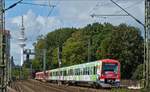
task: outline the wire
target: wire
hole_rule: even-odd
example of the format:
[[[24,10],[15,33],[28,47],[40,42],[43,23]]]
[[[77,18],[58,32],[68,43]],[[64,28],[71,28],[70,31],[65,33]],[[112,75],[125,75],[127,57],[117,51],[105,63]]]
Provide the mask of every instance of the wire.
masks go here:
[[[121,9],[127,14],[131,17],[137,22],[143,26],[144,27],[145,27],[144,23],[143,23],[131,14],[127,11],[114,1],[113,0],[109,0]]]
[[[105,5],[109,6],[107,5],[111,4],[111,2],[105,3],[101,5],[100,5],[100,1],[103,1],[101,0],[99,1],[98,1],[96,5],[91,9],[89,13],[91,17],[95,17],[93,15],[97,15],[93,13],[93,14],[90,13],[95,10],[96,10],[98,6],[99,6],[103,7],[101,6],[107,6]],[[104,16],[102,16],[100,17],[106,19],[108,17]],[[116,0],[117,3],[119,0]]]
[[[132,8],[136,5],[144,1],[140,0],[135,3],[123,9],[125,9]],[[113,12],[115,13],[119,13],[123,11],[121,10],[119,11]]]
[[[55,7],[52,7],[47,16],[48,18],[50,15],[53,11],[56,6],[61,2],[58,1],[55,6]],[[50,0],[49,1],[49,7],[51,7],[50,2]]]
[[[99,5],[100,1],[98,1],[96,5],[89,11],[89,14],[96,9]]]
[[[22,2],[24,0],[19,0],[19,1],[11,5],[7,8],[2,11],[4,12],[14,7],[18,4]]]
[[[49,7],[49,5],[45,4],[38,4],[25,2],[20,2],[20,4],[24,4],[33,5],[40,6],[44,6]],[[55,7],[55,5],[51,5],[51,7]]]

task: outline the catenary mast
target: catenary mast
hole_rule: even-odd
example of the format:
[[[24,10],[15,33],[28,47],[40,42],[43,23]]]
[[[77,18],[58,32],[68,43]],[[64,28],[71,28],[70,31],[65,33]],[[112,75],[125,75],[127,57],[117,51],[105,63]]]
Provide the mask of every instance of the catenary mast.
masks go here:
[[[150,45],[149,47],[150,43],[150,0],[145,0],[145,50],[144,54],[145,52],[144,63],[145,67],[144,68],[145,74],[144,78],[145,76],[145,86],[146,88],[150,87],[150,82],[149,84],[150,80]]]
[[[5,50],[4,45],[4,40],[3,42],[4,38],[3,36],[5,28],[4,27],[4,14],[3,9],[4,11],[5,4],[4,0],[0,0],[0,92],[6,92],[6,63],[4,57],[4,53],[5,55],[4,50]]]

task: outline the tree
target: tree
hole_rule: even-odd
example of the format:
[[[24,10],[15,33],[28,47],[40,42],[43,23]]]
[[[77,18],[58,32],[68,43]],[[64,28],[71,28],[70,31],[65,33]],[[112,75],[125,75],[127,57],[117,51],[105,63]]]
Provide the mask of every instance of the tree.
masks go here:
[[[140,30],[134,27],[131,27],[124,24],[120,24],[116,29],[112,31],[111,35],[107,38],[104,39],[103,42],[100,47],[102,50],[102,57],[105,58],[106,58],[105,54],[110,54],[113,56],[111,57],[119,60],[121,64],[121,73],[123,78],[130,78],[139,64],[143,63],[143,40],[139,31]]]
[[[88,44],[90,40],[90,43],[91,61],[94,61],[100,59],[111,58],[119,60],[121,64],[121,72],[122,78],[129,78],[132,76],[136,69],[138,65],[143,63],[143,39],[140,33],[139,29],[136,28],[131,26],[127,26],[126,24],[121,24],[118,26],[113,26],[112,24],[108,23],[101,24],[99,23],[92,23],[94,24],[89,24],[86,26],[82,28],[74,29],[76,28],[66,28],[58,29],[52,32],[50,32],[45,36],[41,36],[38,40],[36,45],[35,46],[36,55],[34,60],[33,62],[35,66],[34,67],[38,70],[40,70],[42,66],[41,58],[41,49],[45,48],[47,51],[46,55],[47,69],[51,69],[59,67],[58,66],[58,55],[57,51],[58,47],[62,49],[62,66],[66,66],[83,63],[88,61]]]
[[[59,62],[57,60],[53,60],[53,57],[56,56],[53,52],[55,48],[60,47],[62,47],[64,42],[69,38],[74,31],[76,31],[76,29],[74,28],[61,28],[63,29],[58,29],[52,32],[49,32],[45,37],[43,36],[39,37],[37,43],[36,45],[35,43],[35,53],[36,51],[35,60],[34,62],[36,64],[34,65],[39,64],[39,66],[43,65],[42,62],[41,63],[43,56],[42,58],[42,53],[41,53],[43,49],[46,49],[46,69],[50,69],[55,68],[57,67],[52,67],[53,63],[56,64]],[[37,63],[38,62],[40,63]]]
[[[84,38],[81,31],[77,31],[75,32],[74,32],[70,38],[64,43],[63,52],[63,65],[65,66],[77,64],[82,63],[87,61],[87,48],[86,43],[83,38]]]
[[[141,65],[138,65],[135,71],[132,76],[132,79],[139,80],[141,80],[143,77],[143,64],[139,64]]]

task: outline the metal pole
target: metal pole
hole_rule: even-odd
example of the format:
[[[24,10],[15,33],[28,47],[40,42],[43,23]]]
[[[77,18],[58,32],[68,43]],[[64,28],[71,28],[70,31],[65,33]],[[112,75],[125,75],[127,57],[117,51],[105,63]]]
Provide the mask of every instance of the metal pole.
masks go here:
[[[10,73],[9,75],[10,75],[9,79],[10,77],[10,82],[12,82],[12,67],[13,59],[13,55],[10,60],[10,71],[9,69]]]
[[[43,49],[43,70],[45,74],[46,68],[46,51],[47,50]]]
[[[59,70],[59,78],[58,85],[61,85],[61,70],[60,72],[61,64],[61,51],[62,51],[60,46],[58,46],[58,58]]]
[[[5,34],[3,33],[5,28],[4,27],[4,12],[3,12],[5,5],[5,1],[4,0],[0,0],[0,32],[1,30],[0,35],[0,46],[1,44],[0,49],[0,78],[1,76],[0,81],[0,92],[6,92],[6,60],[4,58],[5,49],[3,43],[4,45],[3,41],[4,39],[3,35]]]
[[[144,61],[145,65],[145,88],[149,88],[150,76],[150,66],[149,68],[150,64],[150,55],[149,57],[150,53],[150,47],[149,49],[150,45],[149,47],[150,43],[150,0],[145,0],[145,37],[146,35],[145,42],[145,46],[146,44],[145,48],[146,52],[145,50],[146,55],[145,53],[146,57],[145,55],[145,63]]]
[[[31,80],[33,78],[32,73],[32,63],[31,61],[30,68]]]
[[[88,62],[92,61],[91,60],[91,36],[88,41]]]

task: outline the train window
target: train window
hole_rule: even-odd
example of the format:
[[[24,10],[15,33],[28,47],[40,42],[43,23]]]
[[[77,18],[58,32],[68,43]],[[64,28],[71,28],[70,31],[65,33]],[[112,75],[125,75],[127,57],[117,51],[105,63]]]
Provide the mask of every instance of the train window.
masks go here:
[[[53,76],[53,72],[51,72],[52,77]]]
[[[86,75],[88,75],[88,68],[86,66]]]
[[[79,69],[75,69],[75,75],[79,75]]]
[[[79,74],[78,73],[78,70],[76,68],[75,70],[75,75]]]
[[[83,70],[84,69],[80,68],[80,75],[84,75],[82,74]]]
[[[62,75],[64,76],[64,71],[62,71]]]
[[[70,74],[68,75],[72,75],[72,71],[71,70],[73,69],[70,69]]]
[[[69,71],[69,75],[71,75],[71,68]]]
[[[54,72],[55,77],[56,76],[56,72]]]
[[[83,68],[83,75],[86,75],[86,68]]]
[[[56,76],[56,72],[54,72],[54,76]]]
[[[67,74],[66,70],[64,70],[64,76],[68,75]]]
[[[77,71],[77,75],[80,75],[80,68],[78,68]]]
[[[59,75],[58,73],[58,77],[60,75],[61,76],[62,75],[62,71],[61,70]]]
[[[76,75],[78,75],[78,69],[76,69]]]
[[[94,68],[93,72],[94,70],[93,74],[96,74],[97,68],[96,70],[96,66],[94,66]]]
[[[80,68],[78,68],[78,75],[80,75]]]
[[[102,70],[105,71],[112,71],[117,72],[118,70],[118,65],[117,64],[105,63],[104,63],[102,67]]]
[[[52,73],[50,71],[49,76],[52,76]]]
[[[66,76],[68,76],[68,70],[66,70]]]
[[[58,76],[58,72],[56,72],[56,76]]]
[[[63,71],[58,71],[58,76],[61,76],[61,72]]]
[[[55,72],[53,72],[53,76],[55,76]]]
[[[73,75],[73,69],[70,69],[70,75]]]
[[[87,68],[85,66],[85,75],[87,75]]]
[[[77,69],[75,69],[75,75],[77,75]]]
[[[93,67],[89,67],[90,71],[89,69],[89,75],[92,75],[93,73]]]
[[[68,75],[70,75],[70,70],[68,70]]]
[[[69,75],[69,71],[67,69],[66,71],[66,75],[68,76]]]
[[[88,66],[87,68],[87,74],[88,76],[90,72],[90,68]]]
[[[54,76],[55,76],[53,71],[52,74]]]

